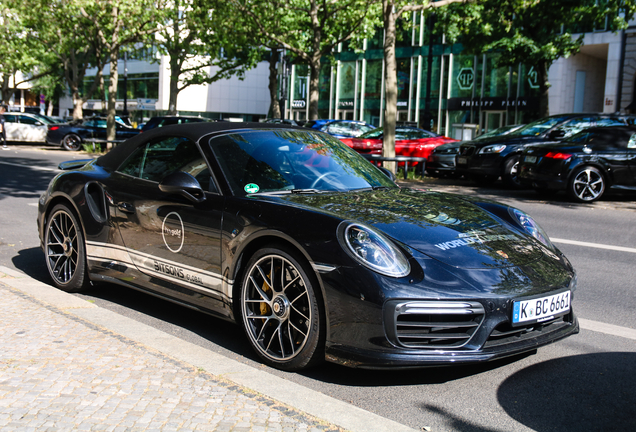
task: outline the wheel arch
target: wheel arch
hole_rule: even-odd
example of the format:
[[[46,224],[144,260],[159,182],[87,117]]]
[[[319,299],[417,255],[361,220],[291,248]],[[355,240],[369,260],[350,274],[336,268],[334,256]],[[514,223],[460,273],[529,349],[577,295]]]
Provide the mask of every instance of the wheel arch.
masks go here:
[[[252,239],[241,248],[235,255],[237,258],[233,261],[234,267],[229,269],[229,273],[232,277],[233,282],[232,291],[232,310],[235,321],[239,322],[241,312],[240,311],[241,306],[239,301],[241,285],[242,273],[245,269],[246,264],[257,251],[265,247],[282,247],[298,254],[300,258],[304,259],[310,270],[309,276],[314,278],[318,286],[317,294],[324,313],[324,322],[327,339],[329,338],[329,313],[325,289],[322,278],[312,265],[313,261],[307,252],[300,244],[290,237],[280,232],[267,230],[254,235]]]
[[[566,184],[569,184],[575,174],[579,172],[582,168],[589,167],[593,167],[599,170],[603,176],[608,186],[614,185],[614,178],[613,173],[608,164],[602,159],[588,159],[581,161],[574,166],[570,168],[566,181]]]
[[[67,206],[74,214],[78,222],[81,227],[85,240],[86,238],[86,234],[85,229],[81,215],[79,209],[73,199],[69,196],[63,193],[57,193],[49,199],[45,206],[43,213],[43,217],[41,221],[42,226],[41,227],[43,233],[48,220],[53,209],[59,204],[63,204]]]

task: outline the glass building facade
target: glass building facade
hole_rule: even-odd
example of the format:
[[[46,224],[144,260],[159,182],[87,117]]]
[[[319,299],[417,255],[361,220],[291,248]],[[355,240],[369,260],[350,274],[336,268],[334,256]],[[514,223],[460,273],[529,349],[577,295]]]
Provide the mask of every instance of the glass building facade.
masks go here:
[[[538,117],[539,91],[537,76],[531,65],[500,68],[496,67],[497,53],[476,56],[464,54],[461,44],[446,44],[443,36],[432,33],[422,15],[416,13],[409,24],[399,31],[396,47],[398,94],[398,123],[416,124],[426,129],[457,138],[466,138],[504,125],[526,123]],[[383,33],[381,29],[373,39],[365,40],[363,52],[357,53],[344,43],[334,55],[335,61],[323,63],[319,85],[319,118],[361,120],[382,127],[384,103],[384,88]],[[308,71],[306,66],[295,65],[292,72],[287,117],[302,121],[308,117]]]

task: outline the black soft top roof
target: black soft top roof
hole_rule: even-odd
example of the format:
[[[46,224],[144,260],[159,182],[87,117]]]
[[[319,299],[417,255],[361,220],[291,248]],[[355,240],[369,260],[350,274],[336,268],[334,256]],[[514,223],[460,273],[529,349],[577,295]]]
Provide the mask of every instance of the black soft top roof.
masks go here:
[[[249,122],[200,122],[166,126],[149,130],[135,136],[120,144],[105,155],[97,159],[96,163],[105,169],[114,170],[141,144],[156,138],[164,136],[175,135],[185,137],[194,142],[198,142],[203,137],[216,133],[228,131],[250,129],[297,129],[309,131],[310,129],[284,124],[280,124]]]

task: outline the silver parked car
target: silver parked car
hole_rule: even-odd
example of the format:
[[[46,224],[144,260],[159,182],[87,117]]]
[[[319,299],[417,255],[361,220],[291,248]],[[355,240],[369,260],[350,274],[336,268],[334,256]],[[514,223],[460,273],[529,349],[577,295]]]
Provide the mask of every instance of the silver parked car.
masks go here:
[[[5,120],[6,140],[14,142],[30,142],[45,143],[48,124],[54,124],[54,122],[42,116],[26,113],[7,112],[3,114]]]

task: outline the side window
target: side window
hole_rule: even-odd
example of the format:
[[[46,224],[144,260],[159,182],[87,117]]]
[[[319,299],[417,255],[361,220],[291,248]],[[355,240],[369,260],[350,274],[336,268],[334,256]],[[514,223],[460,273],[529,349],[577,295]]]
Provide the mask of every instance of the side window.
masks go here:
[[[25,116],[20,116],[19,119],[20,123],[23,124],[32,125],[36,125],[40,123],[39,121],[31,117]]]
[[[589,117],[583,118],[576,118],[569,121],[557,127],[555,130],[564,132],[564,137],[568,137],[572,135],[590,127],[594,126],[593,118]]]
[[[16,123],[17,121],[16,115],[9,114],[4,114],[5,122],[6,123]]]
[[[165,177],[173,172],[182,171],[190,174],[197,179],[203,189],[208,192],[212,183],[210,179],[210,171],[203,157],[194,143],[186,138],[178,137],[169,137],[145,145],[137,149],[120,167],[118,171],[124,174],[150,181],[159,182]]]

